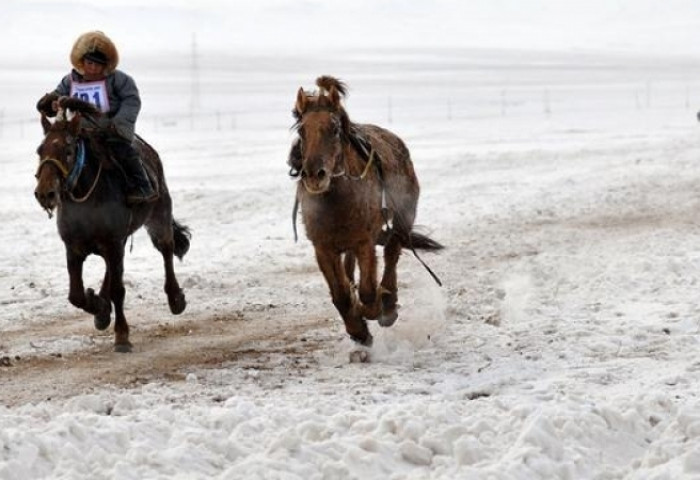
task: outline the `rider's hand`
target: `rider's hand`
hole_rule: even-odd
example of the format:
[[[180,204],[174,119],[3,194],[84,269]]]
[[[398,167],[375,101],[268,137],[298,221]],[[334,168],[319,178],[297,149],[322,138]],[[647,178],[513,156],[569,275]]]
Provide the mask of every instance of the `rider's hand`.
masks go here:
[[[41,97],[36,106],[37,110],[48,117],[53,117],[57,111],[56,101],[59,97],[57,93],[53,92],[52,93],[48,93]]]

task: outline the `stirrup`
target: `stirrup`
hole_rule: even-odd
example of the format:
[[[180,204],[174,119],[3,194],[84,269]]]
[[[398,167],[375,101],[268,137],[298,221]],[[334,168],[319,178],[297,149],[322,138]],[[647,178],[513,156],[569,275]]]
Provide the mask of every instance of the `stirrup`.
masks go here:
[[[147,192],[141,189],[137,191],[131,192],[127,194],[126,200],[128,205],[143,203],[149,203],[156,200],[160,197],[157,192],[151,189]]]

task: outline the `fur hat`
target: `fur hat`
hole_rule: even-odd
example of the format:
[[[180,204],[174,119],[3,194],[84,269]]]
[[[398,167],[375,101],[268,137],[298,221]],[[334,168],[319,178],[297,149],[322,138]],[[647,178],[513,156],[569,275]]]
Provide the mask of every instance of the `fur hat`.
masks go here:
[[[77,39],[71,51],[70,58],[71,64],[80,74],[84,74],[83,60],[86,56],[90,59],[105,57],[105,76],[113,73],[119,62],[119,56],[115,44],[102,31],[92,31],[83,34]]]

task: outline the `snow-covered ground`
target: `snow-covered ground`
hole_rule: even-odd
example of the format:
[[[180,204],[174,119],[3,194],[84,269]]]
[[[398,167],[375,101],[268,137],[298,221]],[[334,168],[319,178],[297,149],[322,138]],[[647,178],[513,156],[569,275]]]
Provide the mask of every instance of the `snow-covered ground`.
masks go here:
[[[143,231],[134,236],[126,259],[127,313],[135,352],[125,355],[112,352],[112,333],[94,331],[91,318],[68,304],[63,244],[32,195],[40,126],[32,111],[35,99],[54,86],[64,71],[0,72],[4,90],[0,145],[0,479],[54,478],[475,479],[700,479],[700,227],[700,135],[694,109],[700,105],[700,64],[688,61],[585,55],[442,50],[389,55],[385,52],[348,53],[341,60],[262,57],[203,60],[195,78],[189,69],[132,65],[145,102],[139,131],[161,152],[178,219],[193,229],[192,249],[175,269],[190,301],[182,316],[170,317],[162,288],[162,261]],[[334,74],[350,84],[347,110],[354,121],[376,123],[395,130],[409,145],[423,190],[417,221],[448,248],[441,254],[422,256],[445,283],[440,289],[409,252],[399,262],[400,319],[392,329],[370,324],[375,337],[370,363],[350,363],[355,346],[346,337],[305,237],[294,244],[291,217],[294,182],[287,176],[286,155],[292,137],[290,113],[298,87],[310,88],[319,74]],[[98,287],[103,262],[92,257],[86,266],[86,285]]]

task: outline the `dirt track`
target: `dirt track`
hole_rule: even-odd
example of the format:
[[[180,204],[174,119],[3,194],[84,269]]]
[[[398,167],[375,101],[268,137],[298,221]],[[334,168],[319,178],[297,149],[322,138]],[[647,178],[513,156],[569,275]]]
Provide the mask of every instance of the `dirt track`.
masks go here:
[[[58,319],[33,331],[27,330],[8,332],[3,335],[3,342],[9,344],[36,337],[36,354],[11,358],[5,356],[0,364],[0,378],[2,382],[2,405],[9,406],[67,397],[87,393],[104,386],[126,387],[161,381],[184,381],[188,369],[215,367],[234,361],[241,367],[264,368],[264,359],[274,353],[282,353],[292,362],[303,355],[305,364],[312,357],[309,353],[322,347],[323,343],[312,331],[327,324],[328,319],[303,322],[276,310],[273,316],[268,312],[237,312],[232,316],[217,314],[208,317],[142,327],[132,325],[131,339],[135,350],[129,354],[114,353],[112,344],[113,338],[111,326],[104,334],[93,329],[90,315],[79,313],[68,318]],[[85,347],[68,354],[45,352],[40,345],[54,340],[77,335],[86,335]],[[327,344],[327,326],[324,330]]]

